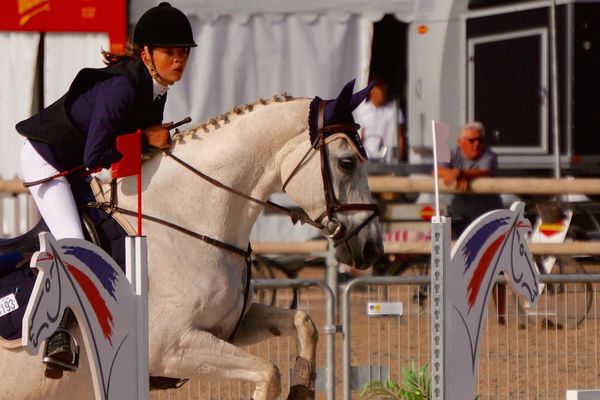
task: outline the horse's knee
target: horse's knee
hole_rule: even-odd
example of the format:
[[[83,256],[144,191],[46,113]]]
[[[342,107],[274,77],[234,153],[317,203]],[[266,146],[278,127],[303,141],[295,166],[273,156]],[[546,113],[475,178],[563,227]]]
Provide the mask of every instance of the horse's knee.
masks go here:
[[[299,336],[303,336],[311,342],[316,344],[318,340],[318,331],[313,321],[307,313],[303,311],[297,311],[294,320],[294,324],[298,332],[299,332]]]

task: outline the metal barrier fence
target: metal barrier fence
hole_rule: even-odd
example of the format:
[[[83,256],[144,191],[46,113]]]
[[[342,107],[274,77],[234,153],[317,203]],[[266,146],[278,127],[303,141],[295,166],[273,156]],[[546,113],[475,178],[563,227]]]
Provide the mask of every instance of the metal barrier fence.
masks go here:
[[[548,287],[543,293],[537,313],[527,313],[509,288],[508,292],[505,322],[501,325],[494,302],[490,300],[481,347],[476,392],[482,400],[511,399],[564,399],[567,389],[592,389],[600,387],[600,370],[598,358],[600,354],[600,333],[598,301],[600,274],[582,275],[552,275],[539,278]],[[402,367],[412,364],[419,367],[430,361],[430,306],[426,291],[420,290],[421,285],[429,284],[429,276],[396,276],[360,278],[348,282],[342,294],[338,312],[343,318],[339,320],[337,343],[333,343],[335,329],[327,320],[327,292],[320,287],[307,287],[294,280],[291,286],[300,287],[299,308],[308,312],[314,320],[320,332],[318,355],[317,399],[359,399],[360,388],[369,381],[390,379],[397,382],[402,382]],[[204,382],[192,381],[180,389],[150,394],[152,400],[248,399],[252,393],[252,386],[244,383]],[[290,370],[295,356],[295,344],[290,339],[276,338],[262,344],[248,347],[249,352],[269,359],[280,367],[284,387],[282,397],[286,396]],[[274,297],[275,304],[286,308],[292,302],[293,293],[284,280],[262,280],[257,283],[259,299],[269,301]],[[585,302],[586,314],[579,324],[562,323],[552,310],[561,309],[580,309],[580,302]],[[368,316],[369,303],[402,303],[402,315]],[[556,292],[562,290],[565,296],[555,297]]]
[[[476,392],[480,399],[565,399],[566,389],[594,389],[600,387],[598,362],[599,336],[597,290],[600,275],[555,275],[539,277],[545,288],[536,313],[529,313],[509,289],[504,323],[500,323],[494,302],[490,301],[481,345]],[[430,347],[430,305],[428,299],[423,299],[415,284],[428,283],[429,277],[401,277],[363,278],[352,281],[346,288],[343,299],[344,309],[344,360],[345,376],[368,375],[365,380],[391,379],[398,382],[402,381],[401,366],[413,363],[418,367],[429,361]],[[356,302],[401,302],[405,305],[404,316],[369,318],[355,306]],[[356,393],[348,390],[362,383],[345,380],[345,399],[356,398]],[[575,315],[562,318],[570,310],[586,310],[585,318]],[[368,349],[361,351],[366,342]],[[556,293],[567,293],[563,297]],[[570,323],[581,320],[581,324]]]

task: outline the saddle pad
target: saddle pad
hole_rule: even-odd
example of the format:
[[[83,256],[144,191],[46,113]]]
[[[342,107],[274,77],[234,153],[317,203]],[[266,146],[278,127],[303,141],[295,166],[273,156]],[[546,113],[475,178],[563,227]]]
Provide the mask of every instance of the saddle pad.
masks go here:
[[[22,328],[22,319],[34,285],[36,274],[28,265],[17,269],[1,278],[0,283],[0,299],[12,293],[14,294],[19,308],[11,312],[0,317],[0,337],[6,341],[16,340],[21,338]]]

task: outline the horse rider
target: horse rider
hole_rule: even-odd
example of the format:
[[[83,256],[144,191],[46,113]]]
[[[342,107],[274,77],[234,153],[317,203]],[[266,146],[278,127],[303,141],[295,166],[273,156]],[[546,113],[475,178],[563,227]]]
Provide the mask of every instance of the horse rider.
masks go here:
[[[107,67],[99,69],[86,68],[79,71],[65,95],[40,112],[16,125],[17,131],[27,139],[21,153],[21,170],[24,181],[44,181],[28,188],[50,231],[56,239],[69,238],[85,239],[77,206],[89,202],[89,173],[100,168],[108,169],[123,156],[116,150],[116,136],[142,129],[142,152],[147,153],[151,148],[168,148],[170,144],[169,130],[171,123],[162,123],[164,108],[169,87],[182,78],[192,47],[196,47],[189,19],[180,11],[165,1],[143,13],[135,27],[132,48],[124,55],[101,51]],[[44,360],[46,364],[46,376],[55,379],[62,377],[63,371],[77,369],[75,353],[71,348],[70,334],[62,328],[49,339]],[[61,324],[67,328],[73,315],[67,312]]]

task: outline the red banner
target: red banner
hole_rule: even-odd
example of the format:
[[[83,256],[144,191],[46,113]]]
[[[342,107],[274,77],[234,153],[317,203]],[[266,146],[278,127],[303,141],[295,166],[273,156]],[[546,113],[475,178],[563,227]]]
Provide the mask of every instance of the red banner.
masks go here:
[[[2,11],[0,15],[0,31],[7,31],[70,32],[108,32],[112,51],[120,53],[125,51],[127,22],[126,21],[126,0],[4,0],[2,4]]]

